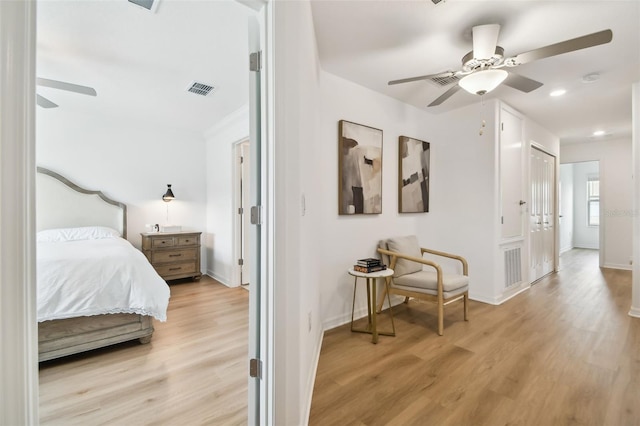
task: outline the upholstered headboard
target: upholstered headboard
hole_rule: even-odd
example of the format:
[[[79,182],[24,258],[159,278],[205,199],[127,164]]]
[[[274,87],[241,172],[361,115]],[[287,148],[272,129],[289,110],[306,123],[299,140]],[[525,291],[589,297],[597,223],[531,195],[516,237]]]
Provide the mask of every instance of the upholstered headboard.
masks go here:
[[[57,173],[42,167],[38,167],[36,185],[36,226],[38,231],[47,229],[92,226],[107,226],[120,232],[124,239],[127,235],[127,223],[126,204],[110,199],[101,192],[84,189]]]

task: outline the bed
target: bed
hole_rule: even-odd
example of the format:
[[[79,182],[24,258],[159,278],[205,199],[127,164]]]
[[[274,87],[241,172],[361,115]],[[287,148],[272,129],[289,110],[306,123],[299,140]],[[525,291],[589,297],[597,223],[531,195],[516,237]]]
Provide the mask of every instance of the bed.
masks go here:
[[[125,205],[107,197],[99,191],[86,190],[53,171],[38,166],[36,195],[37,203],[36,225],[37,231],[37,281],[39,352],[39,361],[45,361],[130,340],[139,339],[141,343],[148,343],[153,333],[153,318],[165,321],[170,289],[165,281],[157,274],[144,255],[126,240],[127,215]]]

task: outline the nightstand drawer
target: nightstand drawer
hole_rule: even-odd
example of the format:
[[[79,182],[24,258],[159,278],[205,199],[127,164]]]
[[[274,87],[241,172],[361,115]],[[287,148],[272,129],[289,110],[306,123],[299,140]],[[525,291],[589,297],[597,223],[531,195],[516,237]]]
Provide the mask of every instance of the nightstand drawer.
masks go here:
[[[142,250],[146,257],[159,275],[166,280],[174,280],[184,278],[191,278],[197,281],[201,276],[201,232],[175,232],[171,233],[142,233]]]
[[[199,236],[196,236],[193,235],[189,236],[182,236],[177,238],[177,246],[194,246],[199,245]]]
[[[174,238],[172,237],[167,237],[165,238],[153,238],[152,241],[152,248],[170,247],[174,246]]]
[[[194,274],[199,273],[196,268],[196,261],[191,261],[193,262],[188,262],[171,264],[155,266],[155,268],[159,275],[164,276],[162,277],[168,276],[193,273]]]
[[[152,264],[155,264],[171,262],[178,262],[190,260],[192,261],[196,260],[197,256],[197,248],[190,248],[188,249],[180,249],[170,250],[156,251],[152,253]]]

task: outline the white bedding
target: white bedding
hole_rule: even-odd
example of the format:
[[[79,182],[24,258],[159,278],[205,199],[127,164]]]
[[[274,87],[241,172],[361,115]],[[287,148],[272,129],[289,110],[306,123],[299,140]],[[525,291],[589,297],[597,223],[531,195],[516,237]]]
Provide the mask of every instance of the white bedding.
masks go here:
[[[133,313],[152,316],[161,321],[166,321],[166,314],[170,293],[168,285],[156,272],[142,253],[134,248],[128,241],[118,237],[57,242],[40,241],[37,247],[37,290],[38,322],[42,321],[92,315],[116,313]]]

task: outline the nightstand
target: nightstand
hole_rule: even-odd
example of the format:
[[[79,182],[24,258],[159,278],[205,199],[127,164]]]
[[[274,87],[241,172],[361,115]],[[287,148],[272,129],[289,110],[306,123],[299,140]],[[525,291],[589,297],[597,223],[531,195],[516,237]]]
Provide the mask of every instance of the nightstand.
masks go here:
[[[171,280],[190,277],[197,281],[201,277],[200,262],[200,240],[201,232],[177,232],[175,233],[141,233],[142,239],[142,251],[160,276],[166,280]]]

